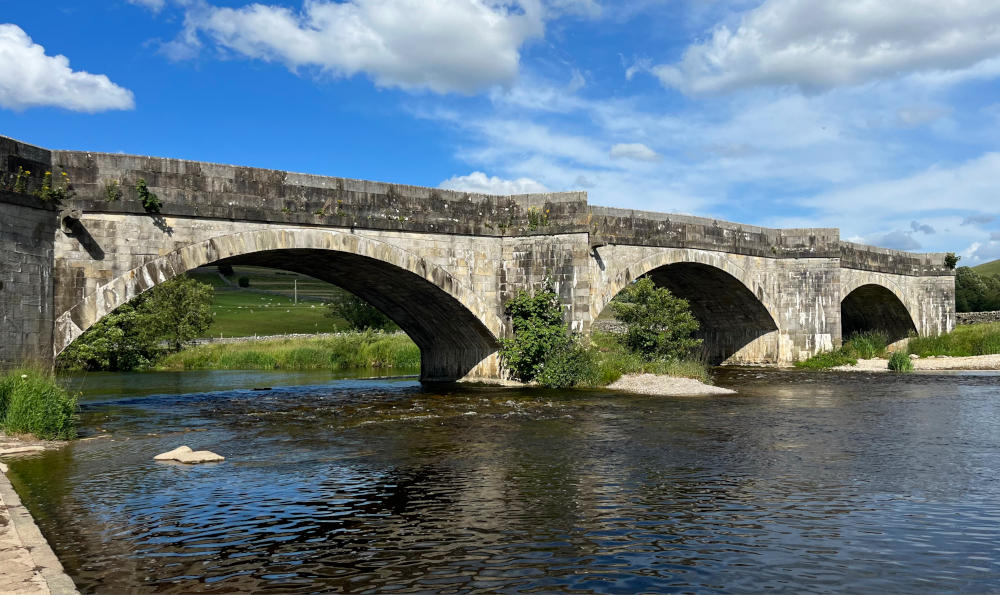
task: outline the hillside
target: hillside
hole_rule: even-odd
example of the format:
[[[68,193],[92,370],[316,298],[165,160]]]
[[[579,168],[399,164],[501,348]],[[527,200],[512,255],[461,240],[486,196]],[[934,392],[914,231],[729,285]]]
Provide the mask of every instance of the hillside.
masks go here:
[[[972,267],[979,275],[1000,275],[1000,259],[989,262]]]
[[[211,284],[216,291],[212,307],[215,320],[205,335],[212,337],[234,337],[260,335],[331,332],[343,329],[346,325],[341,319],[325,318],[325,301],[345,290],[301,274],[258,267],[237,266],[233,276],[225,280],[219,275],[217,267],[211,266],[193,270],[189,274],[200,281]],[[246,276],[250,281],[249,289],[238,288],[238,278]],[[298,300],[295,304],[295,285],[298,289]]]

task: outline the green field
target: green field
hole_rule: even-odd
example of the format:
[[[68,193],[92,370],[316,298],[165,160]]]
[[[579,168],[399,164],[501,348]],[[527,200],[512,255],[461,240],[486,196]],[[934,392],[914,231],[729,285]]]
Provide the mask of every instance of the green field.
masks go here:
[[[346,326],[344,321],[325,317],[325,301],[344,291],[336,286],[299,274],[258,267],[234,267],[234,275],[225,280],[219,276],[217,268],[212,266],[191,270],[188,275],[213,286],[215,294],[212,306],[214,322],[202,337],[233,337],[303,333],[322,333],[343,330]],[[250,278],[250,288],[244,289],[237,287],[237,280],[244,276]],[[298,287],[298,303],[293,299],[296,283]]]
[[[996,260],[972,267],[979,275],[1000,275],[1000,260]]]

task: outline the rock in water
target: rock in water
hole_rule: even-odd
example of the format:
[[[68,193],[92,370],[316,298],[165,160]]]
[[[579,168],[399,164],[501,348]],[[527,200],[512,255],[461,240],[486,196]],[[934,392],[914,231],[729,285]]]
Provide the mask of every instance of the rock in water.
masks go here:
[[[182,453],[176,456],[175,460],[185,463],[190,464],[212,462],[219,462],[225,460],[224,456],[205,450],[197,451]]]
[[[155,456],[153,460],[176,460],[179,455],[193,452],[191,448],[185,445],[183,445],[172,450]]]

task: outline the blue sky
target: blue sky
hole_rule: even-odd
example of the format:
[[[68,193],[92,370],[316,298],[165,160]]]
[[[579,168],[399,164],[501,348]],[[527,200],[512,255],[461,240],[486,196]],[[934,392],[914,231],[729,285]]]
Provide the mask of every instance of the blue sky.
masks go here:
[[[503,194],[549,190],[587,190],[592,204],[692,214],[775,227],[841,227],[842,238],[915,251],[955,251],[969,264],[1000,258],[1000,4],[994,0],[807,1],[641,0],[619,4],[603,0],[320,0],[250,3],[240,0],[108,0],[100,2],[0,0],[0,133],[46,147],[155,155]]]

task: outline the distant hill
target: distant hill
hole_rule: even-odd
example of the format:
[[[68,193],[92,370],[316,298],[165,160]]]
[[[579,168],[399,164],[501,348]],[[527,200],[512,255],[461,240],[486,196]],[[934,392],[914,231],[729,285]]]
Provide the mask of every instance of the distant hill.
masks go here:
[[[1000,275],[1000,260],[995,260],[990,262],[985,263],[972,267],[979,275]]]

